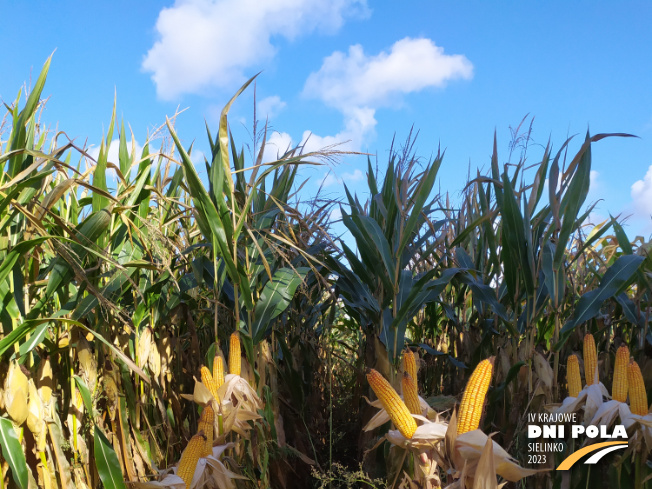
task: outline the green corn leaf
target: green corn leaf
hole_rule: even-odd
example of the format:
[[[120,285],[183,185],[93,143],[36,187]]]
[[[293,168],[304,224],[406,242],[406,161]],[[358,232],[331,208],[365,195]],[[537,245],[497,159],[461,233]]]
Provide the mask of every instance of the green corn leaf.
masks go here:
[[[605,273],[598,288],[585,293],[580,299],[576,307],[572,318],[564,326],[561,331],[564,334],[569,332],[579,325],[596,316],[599,312],[604,301],[618,295],[627,284],[632,277],[646,258],[635,255],[623,255],[617,259],[614,263]]]
[[[293,297],[297,287],[303,280],[310,269],[306,267],[296,268],[296,272],[289,268],[281,268],[274,273],[273,281],[267,282],[264,288],[254,310],[255,315],[255,319],[252,325],[252,336],[255,344],[259,343],[265,336],[268,331],[272,321],[287,309]]]
[[[126,489],[123,478],[120,463],[116,453],[106,437],[97,425],[94,430],[94,457],[97,470],[104,487],[108,489]]]
[[[425,175],[419,181],[418,187],[415,191],[416,197],[408,218],[402,231],[403,233],[398,249],[396,252],[399,256],[402,251],[412,237],[414,232],[419,229],[415,226],[421,217],[421,213],[428,198],[434,187],[436,177],[442,161],[442,157],[438,156],[430,166],[424,171]]]
[[[13,479],[18,487],[24,489],[28,489],[28,469],[24,453],[22,447],[14,430],[12,421],[6,418],[0,418],[0,445],[3,457],[9,465]]]
[[[88,388],[83,380],[79,376],[75,375],[73,377],[81,395],[86,411],[88,415],[91,420],[93,419],[93,408],[91,394]]]
[[[44,322],[36,327],[33,333],[30,337],[29,340],[20,345],[19,349],[19,353],[21,357],[26,355],[42,342],[44,338],[48,331],[49,322]]]

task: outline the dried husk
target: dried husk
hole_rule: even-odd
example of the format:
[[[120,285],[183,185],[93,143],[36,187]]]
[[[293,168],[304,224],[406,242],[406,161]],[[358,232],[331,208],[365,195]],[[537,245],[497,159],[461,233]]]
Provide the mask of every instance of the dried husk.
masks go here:
[[[39,435],[45,430],[44,413],[44,407],[35,385],[31,378],[28,382],[29,399],[28,404],[28,415],[26,421],[28,428],[34,435],[35,439],[38,439]],[[44,447],[39,449],[40,452]]]
[[[148,361],[152,345],[152,331],[150,327],[145,327],[141,332],[139,338],[137,352],[138,365],[140,369],[144,368]]]
[[[10,417],[17,425],[21,425],[26,421],[28,414],[28,400],[29,392],[27,376],[23,372],[20,365],[16,362],[12,362],[10,366],[5,380],[4,391],[4,399],[5,409]]]
[[[91,392],[94,391],[97,381],[98,374],[97,373],[97,363],[90,345],[86,339],[80,336],[77,342],[77,356],[83,379]]]
[[[162,365],[161,358],[158,347],[156,342],[152,341],[151,343],[151,347],[148,359],[148,364],[150,371],[155,378],[160,377]]]
[[[49,357],[45,357],[40,363],[37,374],[38,390],[40,397],[44,405],[48,405],[52,397],[53,385],[53,371]]]

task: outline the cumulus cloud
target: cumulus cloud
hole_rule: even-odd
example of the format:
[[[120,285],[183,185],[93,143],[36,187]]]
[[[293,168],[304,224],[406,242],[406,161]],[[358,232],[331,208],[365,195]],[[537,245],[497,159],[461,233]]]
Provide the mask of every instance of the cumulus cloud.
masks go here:
[[[650,165],[643,179],[641,180],[637,180],[631,187],[631,195],[636,212],[648,218],[652,215],[652,165]]]
[[[352,141],[341,150],[359,151],[363,141],[374,134],[376,124],[375,113],[378,108],[389,106],[399,102],[402,96],[434,87],[444,87],[450,80],[469,79],[473,76],[473,65],[465,56],[445,54],[443,49],[427,38],[411,38],[407,37],[394,43],[390,49],[375,55],[367,55],[361,45],[351,45],[347,53],[337,51],[325,58],[319,70],[310,74],[305,84],[303,92],[304,96],[318,99],[341,112],[344,118],[345,129],[334,136],[311,136],[311,149],[345,141]]]
[[[394,43],[388,53],[384,51],[376,55],[365,55],[362,45],[352,45],[347,53],[336,51],[325,59],[320,69],[308,77],[304,89],[304,95],[320,99],[329,105],[344,111],[352,107],[371,107],[375,108],[386,105],[402,94],[417,92],[430,87],[444,87],[448,81],[459,79],[470,79],[473,75],[473,65],[464,55],[446,55],[443,49],[427,38],[419,38],[415,39],[407,37]]]
[[[263,162],[268,162],[275,161],[278,159],[290,149],[292,149],[294,146],[291,136],[287,133],[274,132],[267,140],[265,144],[265,148],[263,154]]]
[[[310,152],[329,147],[339,151],[360,151],[362,142],[366,140],[370,135],[374,133],[377,122],[375,118],[375,110],[368,108],[353,108],[345,113],[345,128],[333,136],[320,136],[315,134],[310,131],[304,131],[302,139],[304,146],[304,152]]]
[[[286,103],[280,99],[279,95],[275,95],[264,98],[257,102],[257,118],[261,120],[272,119],[282,110],[286,107]]]
[[[117,166],[119,166],[119,139],[113,139],[110,144],[108,153],[107,162],[113,163]],[[93,145],[87,152],[96,162],[99,155],[100,145]],[[142,152],[142,147],[136,140],[135,145],[135,156],[136,160],[140,159]],[[130,140],[126,143],[129,154],[131,154],[132,150],[133,141]]]
[[[361,170],[357,169],[352,172],[346,172],[339,176],[336,175],[332,172],[327,173],[322,180],[321,186],[325,188],[330,186],[337,185],[341,185],[342,183],[349,184],[363,180],[365,178],[365,174]]]
[[[159,38],[145,56],[142,68],[151,74],[159,96],[165,99],[174,99],[185,93],[197,93],[209,87],[230,87],[245,80],[245,72],[252,67],[257,67],[273,58],[277,50],[274,42],[279,36],[289,40],[317,31],[334,34],[348,18],[365,16],[369,13],[365,0],[267,0],[263,2],[256,0],[177,0],[172,7],[161,9],[155,27]]]

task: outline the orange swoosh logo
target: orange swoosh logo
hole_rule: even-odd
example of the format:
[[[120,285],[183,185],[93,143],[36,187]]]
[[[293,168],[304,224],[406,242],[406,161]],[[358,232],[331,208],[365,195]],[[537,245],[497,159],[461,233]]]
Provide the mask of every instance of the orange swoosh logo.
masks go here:
[[[575,452],[570,455],[558,466],[556,470],[567,470],[571,468],[579,459],[586,455],[590,453],[598,450],[605,447],[616,445],[620,445],[627,446],[627,442],[621,441],[612,441],[610,442],[603,442],[587,446]]]

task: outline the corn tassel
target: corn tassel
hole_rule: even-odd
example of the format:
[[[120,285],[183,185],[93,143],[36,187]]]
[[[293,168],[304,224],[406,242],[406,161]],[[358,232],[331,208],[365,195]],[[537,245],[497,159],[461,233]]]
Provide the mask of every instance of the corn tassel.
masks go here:
[[[210,406],[206,406],[202,411],[198,427],[198,433],[203,433],[206,438],[204,449],[201,455],[203,457],[207,456],[212,454],[213,442],[214,424],[214,411]]]
[[[416,359],[414,353],[410,349],[406,348],[404,352],[403,359],[403,365],[404,371],[408,373],[411,377],[415,383],[415,385],[418,384],[417,370]]]
[[[491,357],[479,363],[470,378],[464,392],[460,408],[459,421],[457,427],[457,434],[460,435],[478,428],[483,409],[485,398],[491,381],[493,368],[495,357]]]
[[[402,435],[407,439],[411,439],[417,427],[416,420],[412,417],[408,408],[398,394],[385,378],[377,371],[373,369],[368,369],[366,377],[371,387],[394,424]]]
[[[212,396],[216,399],[218,399],[217,389],[218,391],[217,385],[210,371],[206,366],[202,366],[201,371],[201,378],[202,382],[209,390]]]
[[[229,373],[240,376],[241,372],[241,349],[239,336],[237,332],[234,332],[230,337],[229,360]]]
[[[567,373],[568,393],[570,397],[578,397],[579,394],[582,388],[582,384],[581,379],[578,359],[576,355],[570,355],[567,360]]]
[[[597,366],[597,352],[595,342],[593,336],[590,334],[586,334],[584,338],[583,349],[585,375],[586,385],[592,385],[599,382]]]
[[[224,369],[224,365],[222,357],[218,355],[214,356],[213,369],[213,379],[216,384],[218,390],[223,384],[225,380]]]
[[[630,408],[632,413],[637,415],[644,416],[648,414],[647,396],[643,379],[638,363],[632,360],[628,366],[628,380],[629,390]]]
[[[422,413],[419,399],[418,394],[418,389],[416,384],[407,370],[403,373],[402,383],[403,397],[406,405],[411,413],[421,415]]]
[[[624,403],[626,402],[628,391],[628,366],[630,358],[629,350],[627,346],[621,346],[617,351],[615,360],[612,390],[612,398],[617,401]]]
[[[206,437],[203,433],[198,433],[192,437],[182,454],[177,472],[177,474],[185,483],[187,489],[190,487],[198,461],[204,448]]]

